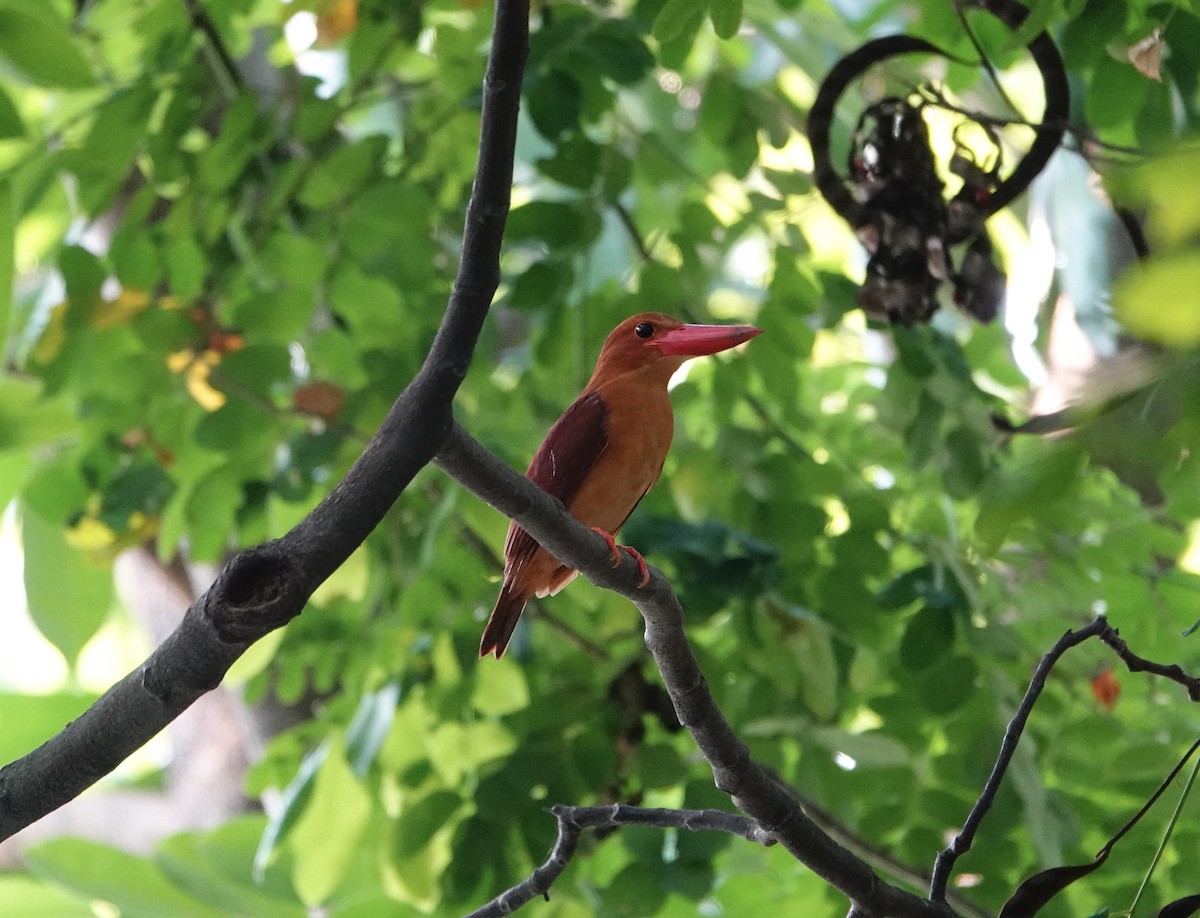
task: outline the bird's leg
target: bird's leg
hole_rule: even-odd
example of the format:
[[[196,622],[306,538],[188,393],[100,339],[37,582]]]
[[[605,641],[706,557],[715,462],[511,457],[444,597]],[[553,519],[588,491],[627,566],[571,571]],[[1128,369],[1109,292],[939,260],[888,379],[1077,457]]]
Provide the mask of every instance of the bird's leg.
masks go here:
[[[614,562],[613,567],[618,567],[621,559],[620,553],[622,549],[634,559],[642,576],[638,585],[639,589],[643,588],[650,582],[650,575],[647,563],[642,555],[635,549],[629,546],[618,546],[613,536],[604,530],[597,527],[592,527],[593,531],[597,532],[606,542],[612,554]]]

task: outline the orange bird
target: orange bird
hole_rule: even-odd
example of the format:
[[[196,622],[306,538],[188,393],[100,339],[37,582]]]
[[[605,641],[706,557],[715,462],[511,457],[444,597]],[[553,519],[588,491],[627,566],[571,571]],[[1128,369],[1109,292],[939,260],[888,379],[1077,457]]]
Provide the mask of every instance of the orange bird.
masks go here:
[[[673,416],[666,385],[674,372],[689,358],[723,351],[755,337],[761,330],[752,326],[689,325],[662,313],[642,313],[622,321],[605,340],[594,372],[580,396],[557,421],[533,457],[526,476],[561,502],[576,519],[598,531],[609,541],[616,564],[621,558],[612,538],[659,477],[672,438]],[[575,577],[578,571],[561,563],[514,522],[510,524],[504,550],[505,565],[503,585],[480,642],[480,656],[502,657],[529,597],[554,595]],[[645,563],[638,552],[626,547],[643,572],[642,586],[650,579]]]

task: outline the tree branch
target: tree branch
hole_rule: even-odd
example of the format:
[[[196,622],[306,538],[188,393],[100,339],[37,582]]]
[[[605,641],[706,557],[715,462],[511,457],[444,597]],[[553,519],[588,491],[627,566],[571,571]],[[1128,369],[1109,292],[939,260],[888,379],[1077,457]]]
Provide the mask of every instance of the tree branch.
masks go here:
[[[395,402],[376,434],[341,483],[284,538],[239,553],[229,562],[213,586],[189,608],[181,625],[134,671],[107,691],[95,704],[44,745],[0,770],[0,841],[72,799],[109,772],[174,719],[197,698],[218,685],[231,664],[256,640],[299,614],[313,590],[340,566],[376,525],[419,470],[431,459],[452,425],[451,403],[465,374],[499,280],[499,256],[509,205],[520,90],[528,47],[528,0],[497,0],[491,49],[484,84],[479,160],[465,222],[462,259],[442,323],[420,371]]]
[[[775,844],[775,840],[751,819],[735,814],[713,809],[702,810],[647,808],[616,804],[609,806],[553,806],[550,811],[557,819],[557,835],[549,857],[525,880],[507,890],[470,914],[467,918],[490,918],[509,914],[527,902],[539,897],[548,897],[550,887],[565,870],[577,849],[579,839],[585,829],[613,829],[628,825],[659,828],[722,831],[768,846]]]
[[[1099,633],[1100,640],[1111,648],[1124,663],[1130,672],[1146,672],[1175,681],[1186,689],[1189,697],[1193,701],[1200,701],[1200,679],[1189,675],[1177,664],[1159,664],[1145,659],[1133,653],[1115,628],[1108,627]]]
[[[640,577],[636,563],[623,555],[615,569],[605,540],[570,516],[560,503],[491,454],[456,424],[433,461],[457,482],[517,522],[554,556],[579,570],[596,585],[617,592],[635,604],[645,621],[645,642],[657,664],[681,723],[686,726],[712,769],[717,786],[730,795],[734,804],[808,867],[850,898],[864,916],[877,915],[947,918],[955,913],[944,903],[932,903],[884,882],[867,864],[820,829],[803,811],[797,801],[754,761],[717,706],[682,630],[683,610],[666,577],[651,567],[651,580],[642,590],[637,587]]]
[[[930,886],[930,898],[935,901],[944,901],[948,881],[956,860],[970,849],[974,836],[992,804],[1021,737],[1029,716],[1044,686],[1050,671],[1061,656],[1069,649],[1101,633],[1108,624],[1101,616],[1079,631],[1067,631],[1041,659],[1021,703],[1006,729],[998,757],[980,795],[959,832],[949,846],[937,854]]]
[[[1033,708],[1039,697],[1051,670],[1061,656],[1069,649],[1093,637],[1097,637],[1112,648],[1131,671],[1145,671],[1172,679],[1185,687],[1192,701],[1200,700],[1200,680],[1188,675],[1177,665],[1156,664],[1133,654],[1104,616],[1100,616],[1085,627],[1075,631],[1068,630],[1040,660],[1020,705],[1007,727],[995,765],[980,795],[955,839],[937,855],[930,887],[930,900],[944,901],[948,882],[956,860],[970,849],[974,836],[995,798]],[[1114,844],[1128,826],[1112,840]]]
[[[889,851],[865,839],[839,821],[835,815],[788,785],[789,792],[796,798],[805,812],[824,831],[875,869],[892,878],[915,888],[928,887],[932,874],[928,868],[920,868],[899,860]],[[946,894],[946,904],[965,918],[991,918],[992,914],[953,890],[948,890]],[[779,775],[771,772],[776,781],[782,781]]]

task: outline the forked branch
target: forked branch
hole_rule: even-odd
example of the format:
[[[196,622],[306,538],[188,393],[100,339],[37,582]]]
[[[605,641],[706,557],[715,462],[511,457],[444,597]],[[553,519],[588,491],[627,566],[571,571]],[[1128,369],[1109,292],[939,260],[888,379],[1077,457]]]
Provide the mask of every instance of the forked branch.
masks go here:
[[[1007,727],[995,765],[980,795],[959,832],[949,846],[941,851],[936,858],[930,889],[930,900],[944,902],[948,882],[955,863],[960,856],[968,851],[981,824],[992,804],[1014,755],[1029,717],[1043,689],[1052,668],[1067,650],[1095,637],[1111,647],[1132,672],[1144,671],[1165,677],[1183,685],[1192,701],[1200,700],[1200,680],[1187,674],[1177,664],[1165,665],[1152,662],[1134,654],[1103,615],[1077,631],[1067,631],[1040,660],[1021,703]],[[1161,792],[1162,788],[1130,824],[1138,819]],[[1111,841],[1109,847],[1127,830],[1128,826]]]
[[[457,482],[511,518],[561,561],[577,569],[598,586],[615,591],[635,604],[645,621],[645,642],[655,660],[681,723],[687,728],[713,771],[716,785],[730,796],[734,804],[787,850],[851,900],[863,915],[890,915],[914,918],[947,918],[955,913],[944,903],[933,903],[884,882],[869,865],[822,830],[803,810],[795,798],[750,757],[750,753],[717,706],[683,631],[683,610],[668,580],[652,567],[650,584],[640,589],[636,562],[626,557],[613,569],[611,552],[602,538],[569,515],[558,501],[503,463],[456,424],[434,461]]]
[[[557,836],[549,857],[525,880],[507,890],[470,914],[467,918],[491,918],[508,914],[536,897],[548,897],[551,886],[567,867],[576,850],[583,831],[587,829],[614,829],[626,826],[685,829],[695,831],[722,831],[768,846],[776,841],[756,823],[746,817],[720,810],[665,809],[636,807],[623,804],[609,806],[554,806],[550,811],[557,819]]]
[[[499,255],[509,206],[520,91],[528,48],[529,0],[498,0],[483,97],[479,164],[466,216],[459,272],[437,335],[419,373],[398,397],[366,449],[331,494],[282,539],[240,552],[228,563],[214,585],[190,607],[179,627],[141,664],[53,738],[20,759],[0,769],[0,841],[78,796],[147,742],[203,694],[218,686],[230,666],[254,641],[299,615],[311,593],[360,545],[420,469],[428,463],[451,426],[451,404],[465,374],[499,280]]]

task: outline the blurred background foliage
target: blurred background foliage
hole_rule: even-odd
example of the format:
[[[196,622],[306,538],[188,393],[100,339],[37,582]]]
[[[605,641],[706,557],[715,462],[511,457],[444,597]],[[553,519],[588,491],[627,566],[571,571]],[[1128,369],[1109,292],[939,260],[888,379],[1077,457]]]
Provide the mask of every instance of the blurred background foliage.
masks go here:
[[[1105,610],[1137,653],[1197,670],[1200,573],[1200,181],[1200,22],[1194,2],[1059,0],[1038,4],[1031,24],[1054,33],[1071,72],[1077,133],[1024,201],[991,222],[1012,282],[1004,321],[975,326],[947,304],[930,328],[869,329],[852,296],[865,256],[812,188],[804,122],[819,81],[836,59],[869,37],[907,29],[970,59],[962,22],[944,1],[648,0],[560,2],[535,8],[502,287],[456,410],[469,431],[519,469],[585,379],[606,332],[628,313],[655,308],[702,320],[756,322],[766,333],[741,353],[695,362],[676,386],[677,437],[662,480],[632,519],[625,537],[672,577],[688,609],[688,631],[723,708],[760,760],[835,820],[856,847],[927,869],[980,790],[1035,661],[1062,632]],[[343,473],[423,357],[449,292],[475,158],[491,8],[475,0],[50,0],[0,0],[0,507],[4,513],[0,741],[6,762],[53,734],[162,636],[137,610],[178,613],[229,553],[285,532]],[[74,836],[71,824],[1,845],[0,913],[69,916],[367,916],[465,913],[529,873],[550,849],[554,802],[730,806],[664,704],[632,607],[582,582],[530,610],[505,660],[475,661],[479,632],[494,595],[506,520],[428,468],[298,620],[253,649],[230,676],[223,730],[158,742],[67,811],[137,794],[175,807],[143,822],[129,808]],[[1152,792],[1196,734],[1198,717],[1177,686],[1122,672],[1099,646],[1084,646],[1059,664],[974,851],[962,861],[962,894],[991,911],[1036,868],[1086,861]],[[845,914],[845,902],[784,852],[722,837],[634,829],[588,843],[537,915]],[[1109,863],[1046,913],[1075,916],[1129,908],[1170,816],[1167,802],[1119,845]],[[980,67],[917,59],[886,66],[845,97],[834,139],[842,148],[865,100],[933,78],[965,106],[1008,115]],[[1200,833],[1192,800],[1141,900],[1140,911],[1196,890]],[[1011,35],[976,13],[969,17],[1015,100],[1037,117],[1037,76]],[[244,764],[220,775],[227,792],[187,780],[186,765],[226,743]],[[1074,433],[1002,435],[994,423],[1064,410]],[[1151,258],[1136,264],[1111,202],[1143,214]],[[942,155],[954,119],[931,113]],[[1006,130],[1010,163],[1030,135]]]

